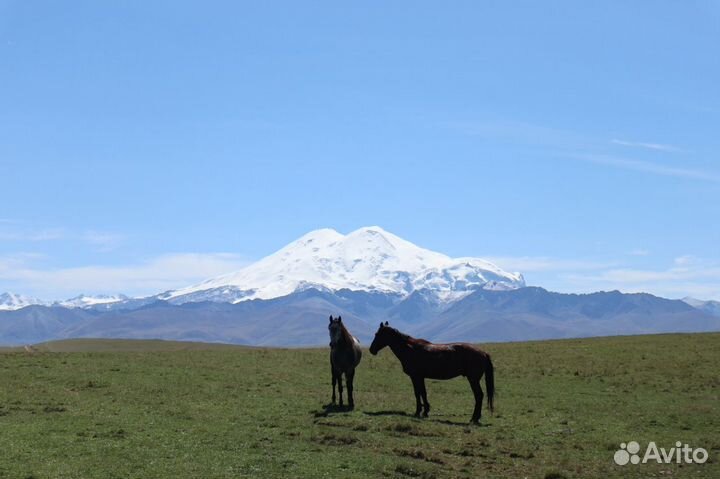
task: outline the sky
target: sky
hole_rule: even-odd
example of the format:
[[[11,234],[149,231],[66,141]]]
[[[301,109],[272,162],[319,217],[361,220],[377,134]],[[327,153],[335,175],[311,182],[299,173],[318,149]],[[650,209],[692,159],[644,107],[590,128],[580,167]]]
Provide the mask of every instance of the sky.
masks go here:
[[[153,294],[241,268],[316,228],[329,227],[344,233],[375,224],[418,245],[453,256],[479,256],[524,275],[528,283],[561,292],[644,291],[671,298],[720,298],[720,1],[619,1],[289,2],[78,1],[74,2],[0,1],[0,290],[53,299],[100,293]]]

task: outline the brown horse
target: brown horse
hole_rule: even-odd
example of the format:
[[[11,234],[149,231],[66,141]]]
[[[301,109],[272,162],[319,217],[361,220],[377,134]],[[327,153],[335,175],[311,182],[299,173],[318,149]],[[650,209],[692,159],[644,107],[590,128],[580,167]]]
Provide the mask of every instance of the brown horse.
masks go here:
[[[374,356],[387,345],[401,362],[404,372],[412,379],[416,400],[416,410],[415,415],[419,417],[422,409],[426,418],[430,409],[425,386],[425,378],[436,379],[450,379],[461,375],[467,377],[475,397],[475,406],[471,422],[478,423],[481,416],[483,393],[480,384],[481,377],[485,374],[488,407],[493,411],[494,383],[494,368],[489,354],[467,343],[434,344],[422,339],[413,338],[389,326],[387,321],[381,324],[369,349]]]
[[[346,378],[348,394],[348,404],[350,409],[354,409],[353,390],[353,385],[355,369],[361,361],[362,353],[359,342],[356,338],[351,335],[345,327],[340,316],[335,319],[331,315],[328,327],[330,338],[330,360],[333,390],[332,395],[332,402],[334,405],[336,400],[335,387],[337,382],[339,393],[339,405],[343,407],[343,391],[342,374],[344,373]]]

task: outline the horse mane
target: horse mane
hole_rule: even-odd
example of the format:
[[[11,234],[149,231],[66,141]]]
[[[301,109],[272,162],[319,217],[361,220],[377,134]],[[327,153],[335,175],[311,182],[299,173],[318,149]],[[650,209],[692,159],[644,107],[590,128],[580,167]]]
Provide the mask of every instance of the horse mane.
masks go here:
[[[404,342],[410,345],[421,344],[430,344],[430,342],[424,339],[419,338],[415,338],[407,334],[400,332],[398,329],[387,326],[392,332],[393,330],[394,335]]]
[[[340,330],[341,334],[341,338],[340,342],[344,342],[349,345],[353,345],[354,344],[354,340],[352,336],[346,328],[344,324],[341,322],[339,322]]]

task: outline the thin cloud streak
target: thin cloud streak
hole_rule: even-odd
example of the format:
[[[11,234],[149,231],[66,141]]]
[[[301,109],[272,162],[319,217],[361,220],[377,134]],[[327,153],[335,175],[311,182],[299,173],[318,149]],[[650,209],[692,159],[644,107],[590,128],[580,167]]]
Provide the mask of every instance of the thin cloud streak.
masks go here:
[[[521,122],[495,121],[485,121],[481,122],[448,122],[441,125],[446,128],[452,128],[466,135],[491,138],[553,148],[559,156],[627,170],[637,171],[657,175],[720,183],[720,172],[711,172],[698,169],[675,167],[641,160],[637,160],[597,153],[606,149],[607,142],[581,135],[570,131]],[[636,142],[617,139],[612,139],[610,143],[622,146],[640,148],[656,151],[683,153],[688,152],[672,145],[646,142]],[[572,153],[582,151],[590,153]]]
[[[19,231],[15,230],[7,231],[0,231],[0,241],[23,241],[36,242],[62,240],[66,238],[66,232],[62,229],[59,228],[55,229],[48,229],[33,231]]]
[[[596,270],[617,266],[616,262],[605,262],[578,260],[561,259],[542,256],[537,257],[529,256],[512,257],[506,256],[499,256],[497,257],[488,257],[484,258],[503,269],[508,271],[531,272],[556,271],[573,271]]]
[[[78,239],[91,245],[99,249],[98,250],[103,252],[110,251],[118,247],[121,242],[126,238],[121,235],[111,233],[94,231],[87,231],[78,236]]]
[[[574,155],[573,157],[580,160],[613,167],[665,176],[676,177],[720,183],[720,174],[700,170],[672,167],[646,161],[636,160],[606,155],[601,155],[587,154],[585,155]]]
[[[513,144],[522,144],[564,149],[585,149],[591,147],[595,142],[589,138],[571,131],[519,121],[495,120],[484,120],[480,121],[464,121],[444,122],[439,124],[440,127],[454,130],[464,135],[511,142]]]
[[[610,141],[613,144],[622,146],[640,148],[648,149],[657,151],[672,152],[682,152],[683,150],[677,147],[671,145],[655,143],[641,142],[636,142],[614,139]]]
[[[0,230],[0,241],[13,242],[37,242],[70,241],[82,242],[94,247],[100,251],[109,251],[118,247],[125,237],[119,234],[94,230],[78,231],[70,231],[65,228],[20,228],[14,226]],[[19,223],[11,220],[0,221],[1,224],[16,225]]]

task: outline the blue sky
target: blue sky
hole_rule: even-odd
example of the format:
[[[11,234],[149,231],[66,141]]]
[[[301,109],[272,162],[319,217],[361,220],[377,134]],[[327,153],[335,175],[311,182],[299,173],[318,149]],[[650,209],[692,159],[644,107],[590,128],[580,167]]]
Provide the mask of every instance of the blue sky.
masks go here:
[[[0,2],[0,289],[52,299],[87,292],[153,293],[232,270],[272,252],[310,230],[328,226],[345,233],[365,225],[378,225],[419,245],[454,256],[481,256],[525,274],[528,283],[560,291],[646,291],[670,297],[720,298],[720,1],[558,2],[366,2],[350,5],[337,2],[116,2]]]

